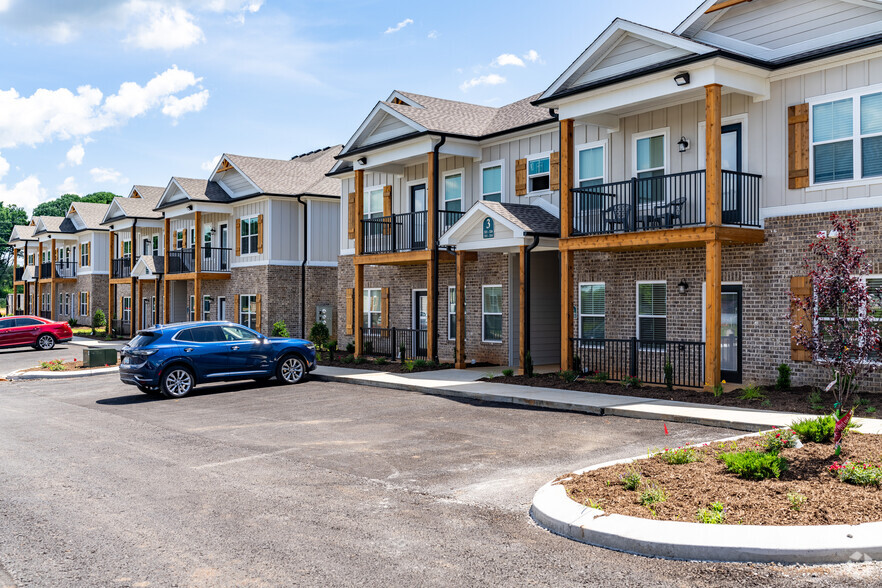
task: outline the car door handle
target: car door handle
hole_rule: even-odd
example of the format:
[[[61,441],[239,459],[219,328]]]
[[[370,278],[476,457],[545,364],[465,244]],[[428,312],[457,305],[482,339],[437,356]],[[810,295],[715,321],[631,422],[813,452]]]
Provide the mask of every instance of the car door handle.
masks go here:
[[[240,347],[237,345],[231,347],[232,350],[239,350]]]
[[[188,353],[193,351],[193,348],[187,347],[189,348],[185,348],[184,351]]]

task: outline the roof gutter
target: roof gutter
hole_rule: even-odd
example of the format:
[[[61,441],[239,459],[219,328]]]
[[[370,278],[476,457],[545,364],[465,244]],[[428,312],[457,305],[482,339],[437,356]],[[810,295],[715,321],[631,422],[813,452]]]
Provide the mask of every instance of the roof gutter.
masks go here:
[[[301,267],[300,307],[301,327],[301,338],[306,340],[306,274],[308,254],[308,209],[307,202],[302,200],[303,196],[302,195],[295,197],[303,210],[303,249]]]
[[[433,356],[431,360],[438,364],[438,275],[439,271],[438,262],[438,248],[439,244],[438,225],[438,217],[439,215],[437,206],[439,193],[439,160],[440,148],[445,144],[447,136],[442,135],[438,143],[434,145],[432,154],[433,160],[433,171],[432,175],[433,191],[435,210],[429,210],[429,214],[435,215],[434,223],[435,227],[434,235],[433,248],[431,258],[433,281],[433,295],[432,293],[434,322],[432,333],[428,334],[432,337],[433,347]]]

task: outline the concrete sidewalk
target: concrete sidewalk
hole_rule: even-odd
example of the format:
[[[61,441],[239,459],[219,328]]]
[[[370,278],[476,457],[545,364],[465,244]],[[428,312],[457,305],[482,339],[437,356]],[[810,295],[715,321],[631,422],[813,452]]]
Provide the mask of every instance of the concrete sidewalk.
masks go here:
[[[452,369],[406,374],[389,373],[369,370],[319,366],[313,373],[314,379],[413,391],[420,393],[582,412],[589,414],[691,423],[754,432],[761,429],[789,426],[795,419],[814,418],[818,415],[778,412],[661,400],[636,397],[484,382],[478,381],[489,371],[479,369],[457,370]],[[854,422],[862,424],[860,431],[866,433],[882,433],[882,420],[855,418]]]
[[[113,340],[109,341],[105,340],[97,340],[85,337],[74,336],[68,343],[69,344],[90,348],[113,348],[118,350],[127,344],[128,341],[123,341]]]

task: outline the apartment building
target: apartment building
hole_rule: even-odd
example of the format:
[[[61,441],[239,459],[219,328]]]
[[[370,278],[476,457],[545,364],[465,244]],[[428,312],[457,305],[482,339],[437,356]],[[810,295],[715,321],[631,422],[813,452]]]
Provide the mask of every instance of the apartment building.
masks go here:
[[[13,250],[12,264],[13,268],[13,294],[10,314],[33,314],[37,312],[34,302],[36,275],[36,265],[37,255],[36,240],[33,236],[36,219],[32,219],[28,225],[14,225],[7,243]]]
[[[861,239],[877,269],[882,249],[878,234],[882,188],[882,5],[861,0],[706,0],[671,33],[617,19],[542,93],[511,108],[537,117],[519,128],[516,122],[500,133],[476,121],[494,118],[493,109],[396,92],[376,107],[341,152],[333,174],[342,179],[342,194],[351,204],[340,220],[349,238],[342,241],[340,296],[348,317],[339,334],[354,340],[359,353],[384,347],[391,326],[426,328],[427,356],[453,357],[460,368],[473,360],[518,365],[530,349],[533,361],[661,383],[665,364],[671,362],[677,385],[717,384],[720,380],[769,382],[778,363],[790,362],[797,382],[817,381],[822,368],[790,341],[789,291],[811,295],[801,263],[808,243],[827,227],[830,213],[854,213],[866,226]],[[411,218],[425,213],[425,231]],[[487,262],[495,249],[505,261]],[[425,185],[427,205],[422,209],[421,182]],[[872,285],[882,285],[882,275],[872,275]],[[553,352],[546,338],[559,340]]]

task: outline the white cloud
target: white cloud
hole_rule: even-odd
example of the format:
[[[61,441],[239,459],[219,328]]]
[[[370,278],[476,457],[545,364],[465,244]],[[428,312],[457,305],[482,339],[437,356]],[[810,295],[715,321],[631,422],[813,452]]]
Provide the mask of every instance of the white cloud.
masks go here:
[[[539,54],[534,50],[530,49],[527,54],[523,55],[523,59],[532,63],[537,63],[540,59]]]
[[[13,147],[20,145],[33,146],[52,139],[66,140],[79,137],[84,137],[107,128],[125,124],[131,118],[142,115],[152,109],[165,106],[174,95],[192,86],[198,85],[201,80],[192,73],[174,66],[155,77],[142,86],[134,82],[123,83],[117,94],[104,97],[101,90],[87,86],[77,87],[76,94],[65,88],[55,90],[39,89],[28,97],[21,96],[14,88],[7,91],[0,90],[0,148]],[[177,113],[173,106],[171,116]]]
[[[66,156],[67,163],[72,166],[77,166],[81,165],[85,154],[85,151],[83,145],[78,143],[78,144],[73,145],[67,153]]]
[[[473,78],[465,82],[460,85],[460,90],[465,92],[474,87],[484,85],[498,85],[506,82],[505,78],[496,74],[490,74]]]
[[[406,19],[398,23],[396,26],[387,28],[384,34],[388,34],[397,32],[414,22],[411,18],[406,18]]]
[[[78,186],[74,177],[69,175],[63,182],[63,183],[56,187],[56,192],[59,194],[78,194]]]
[[[0,201],[9,204],[15,204],[24,208],[30,215],[36,205],[47,200],[47,194],[40,181],[35,175],[31,175],[16,184],[11,188],[7,188],[6,184],[0,184]]]
[[[131,0],[127,7],[133,16],[131,20],[138,23],[134,32],[124,40],[142,49],[162,49],[168,51],[185,48],[204,41],[205,37],[201,28],[195,24],[193,15],[179,6],[164,6],[158,2],[141,0]]]
[[[210,172],[214,170],[220,160],[221,155],[217,155],[211,159],[202,163],[200,168],[205,171]]]
[[[3,12],[8,10],[11,5],[11,0],[0,0],[0,12]]]
[[[8,161],[0,155],[0,179],[2,179],[8,172],[10,168]]]
[[[92,168],[90,171],[93,181],[97,183],[108,183],[110,182],[120,184],[128,184],[129,182],[128,178],[124,177],[121,172],[116,171],[111,168]]]
[[[523,60],[517,56],[513,54],[501,54],[491,62],[492,67],[493,66],[499,67],[511,65],[522,67],[525,67],[525,64]]]
[[[190,112],[197,112],[203,109],[207,103],[209,96],[209,90],[205,90],[190,95],[183,98],[178,98],[175,96],[170,96],[165,99],[162,113],[173,118],[175,125],[180,116]]]
[[[439,37],[439,33],[435,30],[433,30],[429,32],[427,36],[430,39],[436,39]]]

